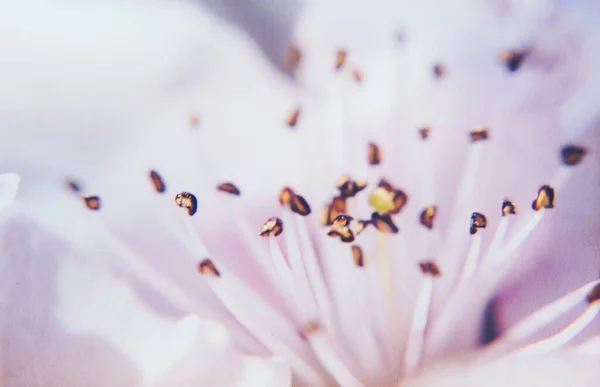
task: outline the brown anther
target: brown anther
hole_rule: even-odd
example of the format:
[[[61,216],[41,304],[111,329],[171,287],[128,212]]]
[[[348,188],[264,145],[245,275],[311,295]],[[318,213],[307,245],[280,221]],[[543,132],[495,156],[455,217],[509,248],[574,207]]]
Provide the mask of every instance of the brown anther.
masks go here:
[[[362,72],[361,72],[358,70],[353,70],[352,75],[355,82],[360,83],[362,82],[363,78]]]
[[[291,199],[295,194],[293,190],[292,189],[288,187],[284,187],[281,191],[279,195],[279,202],[282,206],[285,205],[289,205],[291,201]]]
[[[67,186],[72,192],[77,193],[81,192],[81,186],[76,182],[71,180],[67,182]]]
[[[189,115],[188,120],[188,125],[192,128],[196,128],[199,124],[199,118],[195,113],[194,115],[193,113]]]
[[[197,201],[196,197],[192,194],[187,192],[180,192],[175,197],[175,202],[179,207],[186,208],[189,216],[193,216],[197,210]]]
[[[543,185],[538,191],[538,193],[535,199],[532,203],[532,209],[538,211],[544,208],[554,208],[555,191],[554,188],[548,185]]]
[[[419,263],[420,268],[424,275],[429,275],[433,277],[438,277],[441,273],[438,266],[435,262],[431,261],[423,261]]]
[[[345,63],[347,55],[347,53],[345,50],[341,49],[337,51],[336,58],[336,64],[335,68],[337,72],[338,71],[342,68]]]
[[[99,210],[101,207],[100,197],[96,196],[91,196],[87,195],[82,197],[83,200],[87,208],[91,210]]]
[[[292,128],[295,127],[298,121],[299,115],[301,110],[300,107],[297,107],[288,117],[286,123],[287,121],[287,125]]]
[[[500,58],[504,63],[507,70],[512,73],[517,71],[522,65],[525,59],[529,55],[529,51],[524,50],[520,51],[515,50],[511,51],[507,51],[500,54]]]
[[[283,232],[283,223],[281,219],[276,217],[270,217],[264,224],[259,232],[259,236],[266,237],[271,236],[271,235],[275,237],[279,235]]]
[[[433,66],[433,73],[435,77],[439,79],[443,77],[445,73],[445,67],[441,64],[438,63]]]
[[[389,212],[392,214],[396,214],[400,212],[402,208],[406,205],[407,201],[407,196],[404,192],[400,190],[396,190],[393,197],[392,201],[393,205],[392,209]]]
[[[372,224],[372,221],[370,220],[359,220],[355,222],[354,232],[358,235],[368,226]]]
[[[363,181],[355,181],[351,179],[347,176],[343,176],[337,181],[336,186],[339,190],[343,198],[347,198],[355,196],[359,192],[366,188],[367,183]]]
[[[298,46],[292,44],[286,51],[284,55],[283,61],[285,69],[289,71],[293,71],[297,69],[299,65],[302,58],[302,54]]]
[[[327,235],[331,237],[339,237],[342,242],[348,243],[353,242],[355,238],[353,233],[349,226],[353,218],[347,215],[338,215],[333,221],[333,223],[330,227]]]
[[[482,214],[477,212],[473,212],[471,217],[470,226],[470,234],[473,235],[477,232],[477,230],[481,228],[481,229],[486,228],[487,224],[487,220],[485,216],[485,215]]]
[[[207,258],[198,263],[198,270],[200,274],[206,275],[210,275],[214,277],[220,277],[220,273],[217,269],[213,262],[209,259]]]
[[[591,304],[600,301],[600,284],[597,284],[587,295],[586,300]]]
[[[352,245],[351,249],[352,249],[353,260],[356,266],[361,267],[365,266],[364,265],[364,255],[361,247],[357,245]]]
[[[470,131],[469,135],[472,142],[476,142],[484,140],[487,140],[489,135],[488,128],[480,126],[479,126]]]
[[[516,214],[516,208],[515,204],[511,201],[507,199],[505,199],[502,204],[502,216],[505,216],[511,214]]]
[[[340,196],[336,196],[332,201],[332,202],[324,206],[324,208],[322,216],[321,221],[323,225],[329,225],[333,224],[333,221],[337,216],[346,212],[346,199]]]
[[[379,165],[381,162],[381,152],[378,146],[374,143],[370,143],[368,146],[368,161],[370,165]]]
[[[149,174],[151,180],[153,185],[156,192],[160,193],[164,193],[166,190],[166,186],[163,179],[162,178],[155,170],[151,170]]]
[[[371,220],[373,224],[379,231],[389,233],[398,233],[399,229],[394,223],[389,214],[381,214],[375,211],[372,215]]]
[[[304,337],[308,337],[317,333],[320,331],[320,326],[318,323],[313,321],[306,324],[302,327],[301,332]]]
[[[568,166],[574,166],[579,164],[587,153],[587,149],[583,147],[575,145],[565,145],[561,150],[561,158],[563,163]]]
[[[426,227],[430,230],[433,228],[433,222],[437,211],[437,207],[435,206],[429,206],[422,211],[420,215],[420,223]]]
[[[430,128],[428,127],[421,127],[423,128],[419,128],[419,134],[422,139],[425,140],[429,137],[430,132]]]
[[[298,195],[293,195],[290,200],[290,208],[293,212],[303,216],[307,216],[311,213],[311,209],[309,205],[305,199],[302,196]]]
[[[394,187],[389,182],[384,179],[381,179],[378,185],[378,187],[380,187],[386,190],[387,191],[394,191]]]
[[[229,182],[218,184],[217,189],[220,191],[228,193],[234,195],[238,196],[242,193],[240,191],[233,183]]]

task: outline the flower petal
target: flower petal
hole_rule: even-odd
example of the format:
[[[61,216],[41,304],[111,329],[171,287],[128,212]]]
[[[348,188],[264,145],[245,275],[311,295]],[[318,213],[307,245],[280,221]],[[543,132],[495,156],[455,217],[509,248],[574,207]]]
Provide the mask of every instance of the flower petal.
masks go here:
[[[535,386],[562,387],[566,386],[589,387],[595,386],[600,376],[600,370],[597,356],[579,354],[566,351],[549,355],[524,359],[516,356],[510,357],[494,362],[483,363],[474,359],[458,361],[442,364],[425,369],[423,373],[401,384],[405,387],[448,387],[452,386],[471,387],[487,386],[491,387],[518,386]]]

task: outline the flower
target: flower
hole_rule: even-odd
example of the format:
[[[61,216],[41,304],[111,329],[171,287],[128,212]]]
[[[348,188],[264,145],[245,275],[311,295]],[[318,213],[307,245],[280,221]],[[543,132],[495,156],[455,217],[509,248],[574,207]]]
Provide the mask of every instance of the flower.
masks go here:
[[[485,349],[477,351],[481,313],[508,276],[518,277],[525,268],[539,269],[538,254],[549,248],[560,253],[562,242],[585,235],[596,217],[576,211],[598,202],[584,196],[596,171],[594,126],[598,105],[592,103],[595,53],[597,28],[573,6],[523,8],[513,2],[406,6],[390,12],[361,7],[309,6],[299,21],[287,64],[295,68],[293,81],[259,56],[248,39],[181,4],[168,14],[146,10],[148,18],[188,27],[202,20],[205,35],[216,31],[227,35],[210,60],[192,68],[204,75],[210,99],[191,99],[186,78],[165,76],[158,90],[176,96],[172,102],[151,100],[156,90],[146,85],[150,70],[131,83],[144,89],[127,94],[145,101],[132,109],[144,117],[127,118],[126,109],[113,111],[102,94],[74,109],[59,98],[41,103],[42,124],[56,115],[65,129],[104,115],[142,129],[122,134],[109,162],[85,142],[98,138],[94,130],[69,132],[69,143],[60,143],[67,151],[43,165],[32,160],[32,153],[6,149],[13,167],[25,177],[11,235],[10,271],[27,280],[9,304],[16,312],[6,330],[18,338],[27,337],[18,325],[39,327],[45,317],[54,322],[41,328],[50,343],[27,346],[21,338],[5,357],[14,365],[16,358],[58,347],[64,336],[94,335],[124,359],[124,372],[137,371],[143,384],[184,385],[196,382],[229,385],[243,380],[224,372],[208,375],[210,369],[226,362],[239,369],[247,363],[276,355],[274,362],[260,362],[275,375],[275,385],[289,384],[290,372],[299,385],[401,385],[482,384],[481,376],[513,384],[529,384],[557,362],[581,379],[568,380],[582,386],[598,377],[589,351],[597,342],[566,349],[598,314],[597,280],[584,285],[510,328]],[[88,382],[90,371],[69,354],[61,354],[59,364],[75,363],[80,373],[34,368],[4,377],[8,384],[27,383],[43,374],[57,384]],[[35,305],[52,305],[40,317],[21,320],[17,306],[31,299]],[[161,49],[194,37],[198,29],[173,28]],[[37,293],[27,273],[43,264],[51,279]],[[94,15],[121,15],[128,26],[134,12],[100,7]],[[52,235],[36,242],[34,220],[52,226]],[[504,328],[496,305],[490,304],[489,330]],[[114,94],[74,71],[75,84]],[[586,247],[597,246],[597,237],[588,237],[586,243],[569,249],[575,257],[584,256]],[[150,50],[148,62],[158,71],[164,52]],[[53,251],[53,259],[36,261],[37,249]],[[8,119],[33,125],[17,108]],[[242,357],[227,346],[230,336],[241,351],[254,357]],[[112,368],[100,385],[117,385]],[[194,350],[207,345],[215,363]],[[83,97],[65,92],[64,99],[75,104]],[[200,106],[186,127],[189,105]],[[46,141],[38,141],[36,150],[48,155]],[[179,75],[191,70],[173,59]],[[223,326],[197,319],[198,314],[219,321]],[[511,373],[525,379],[507,380],[497,376]],[[46,178],[61,190],[47,188]],[[551,381],[565,385],[553,372]]]

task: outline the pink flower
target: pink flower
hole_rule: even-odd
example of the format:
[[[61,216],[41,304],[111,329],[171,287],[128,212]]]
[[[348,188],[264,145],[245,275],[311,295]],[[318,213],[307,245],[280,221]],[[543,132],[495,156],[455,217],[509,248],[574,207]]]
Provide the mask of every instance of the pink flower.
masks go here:
[[[293,42],[282,56],[256,24],[232,26],[194,4],[104,5],[38,5],[39,21],[22,7],[1,22],[14,39],[0,46],[8,59],[1,70],[2,170],[18,171],[23,181],[13,204],[18,178],[13,174],[0,176],[2,297],[1,381],[8,386],[99,386],[276,385],[406,386],[555,385],[593,386],[599,375],[598,202],[599,32],[594,4],[541,1],[459,1],[443,3],[411,5],[306,4],[298,15],[285,5],[250,5],[273,18],[289,21]],[[232,11],[214,6],[219,16],[231,19]]]

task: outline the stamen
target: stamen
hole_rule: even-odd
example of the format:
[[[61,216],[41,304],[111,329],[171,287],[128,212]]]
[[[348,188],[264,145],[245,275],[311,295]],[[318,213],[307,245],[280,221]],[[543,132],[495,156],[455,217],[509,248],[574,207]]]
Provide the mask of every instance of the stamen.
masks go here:
[[[81,192],[81,188],[80,184],[75,181],[72,180],[67,182],[67,185],[70,190],[75,193],[79,193]]]
[[[284,67],[289,71],[293,71],[297,69],[299,65],[302,58],[302,54],[298,46],[292,44],[286,51],[284,55]]]
[[[82,197],[83,200],[87,208],[91,210],[95,210],[96,211],[100,209],[101,207],[100,197],[98,196],[91,196],[87,195]]]
[[[469,231],[471,235],[474,235],[477,231],[477,230],[481,228],[481,229],[486,228],[487,224],[487,220],[485,216],[482,214],[477,212],[473,212],[471,217],[470,226],[470,227]]]
[[[482,239],[481,234],[474,235],[471,245],[464,267],[462,275],[462,279],[467,279],[472,277],[475,272],[477,268],[480,254]]]
[[[507,51],[500,54],[500,58],[503,62],[508,71],[512,73],[516,72],[522,65],[524,61],[530,52],[527,50],[519,51],[513,50],[515,51]]]
[[[588,303],[592,304],[600,301],[600,284],[598,284],[587,294],[586,298],[588,302]]]
[[[297,107],[288,117],[286,121],[287,125],[291,128],[294,128],[297,124],[299,117],[299,115],[301,111],[300,107]]]
[[[420,217],[420,223],[424,226],[430,230],[433,228],[433,222],[436,214],[437,208],[436,206],[429,206],[421,212]]]
[[[443,65],[438,63],[433,66],[433,73],[435,77],[439,79],[443,77],[446,71],[444,66]]]
[[[234,195],[238,196],[242,193],[240,191],[233,183],[229,182],[218,184],[217,189],[220,191],[228,193]]]
[[[575,145],[565,145],[561,150],[561,158],[563,163],[568,166],[575,166],[579,164],[583,159],[587,152],[587,149],[583,147]]]
[[[353,197],[358,193],[366,188],[367,184],[365,181],[355,181],[351,179],[347,176],[343,176],[337,181],[336,186],[339,190],[341,194],[342,198],[346,198]]]
[[[423,127],[419,129],[419,134],[421,138],[421,139],[425,140],[428,139],[430,132],[430,128],[428,127]]]
[[[324,225],[332,225],[334,220],[338,215],[346,213],[346,199],[340,196],[334,198],[330,204],[325,205],[323,211],[321,219],[321,223]]]
[[[333,348],[333,346],[325,336],[317,323],[312,322],[305,325],[302,331],[309,341],[315,353],[323,365],[341,386],[356,387],[365,387],[354,376],[341,358],[341,354]]]
[[[342,68],[345,63],[347,55],[347,53],[345,50],[341,49],[337,51],[336,58],[336,63],[335,67],[336,71],[338,71]]]
[[[543,185],[538,191],[537,197],[535,199],[532,203],[532,209],[538,211],[544,208],[554,208],[555,191],[554,188],[548,185]]]
[[[353,79],[354,79],[356,83],[362,83],[363,79],[363,75],[361,71],[354,69],[352,73]]]
[[[290,204],[290,208],[293,212],[298,214],[302,216],[306,216],[310,214],[311,213],[311,209],[309,205],[303,197],[299,195],[294,195],[291,197]]]
[[[368,156],[368,160],[369,164],[373,166],[378,165],[381,163],[381,152],[378,146],[374,143],[370,143],[369,145]]]
[[[511,214],[516,214],[516,208],[514,203],[508,199],[505,199],[502,204],[502,216],[505,216]]]
[[[199,118],[195,113],[194,115],[193,113],[189,115],[188,120],[188,125],[192,128],[197,128],[199,124]]]
[[[288,187],[284,187],[280,193],[279,198],[279,202],[282,206],[289,205],[291,201],[291,199],[295,194],[293,190],[292,189]]]
[[[398,233],[399,230],[392,220],[390,214],[381,214],[377,212],[373,212],[371,221],[374,225],[379,231],[387,233],[394,233],[392,234]]]
[[[360,267],[364,267],[365,262],[364,261],[364,256],[363,251],[361,247],[357,245],[352,245],[351,249],[352,249],[353,260],[356,266]]]
[[[220,274],[213,262],[209,259],[208,258],[199,262],[198,267],[199,273],[213,276],[214,277],[220,277]]]
[[[487,127],[478,126],[480,127],[475,127],[469,134],[470,138],[472,142],[476,142],[480,141],[487,140],[489,135],[489,131]]]
[[[349,243],[353,242],[355,239],[353,232],[350,230],[349,226],[353,218],[347,215],[338,215],[334,220],[332,225],[331,225],[327,235],[331,237],[339,237],[342,242]]]
[[[354,232],[358,235],[369,225],[373,223],[369,220],[359,220],[353,224],[355,224]]]
[[[433,278],[440,275],[439,269],[435,263],[431,261],[426,261],[419,264],[424,276],[420,291],[416,302],[415,309],[407,343],[405,357],[406,374],[411,374],[417,369],[421,362],[424,337],[433,289]]]
[[[164,193],[166,190],[166,186],[163,179],[162,178],[158,173],[157,171],[153,170],[151,170],[149,175],[153,185],[156,192],[160,193]]]
[[[280,218],[274,217],[270,217],[264,224],[259,232],[259,236],[266,237],[271,236],[271,235],[275,237],[280,235],[283,231],[283,223]]]
[[[182,192],[177,194],[175,198],[175,202],[179,207],[186,208],[189,216],[193,216],[196,213],[198,204],[196,197],[192,194],[187,192]]]
[[[558,348],[566,344],[574,338],[586,328],[600,313],[600,302],[594,302],[579,316],[571,323],[561,331],[545,339],[529,345],[521,349],[517,353],[520,355],[529,356],[542,354]]]

